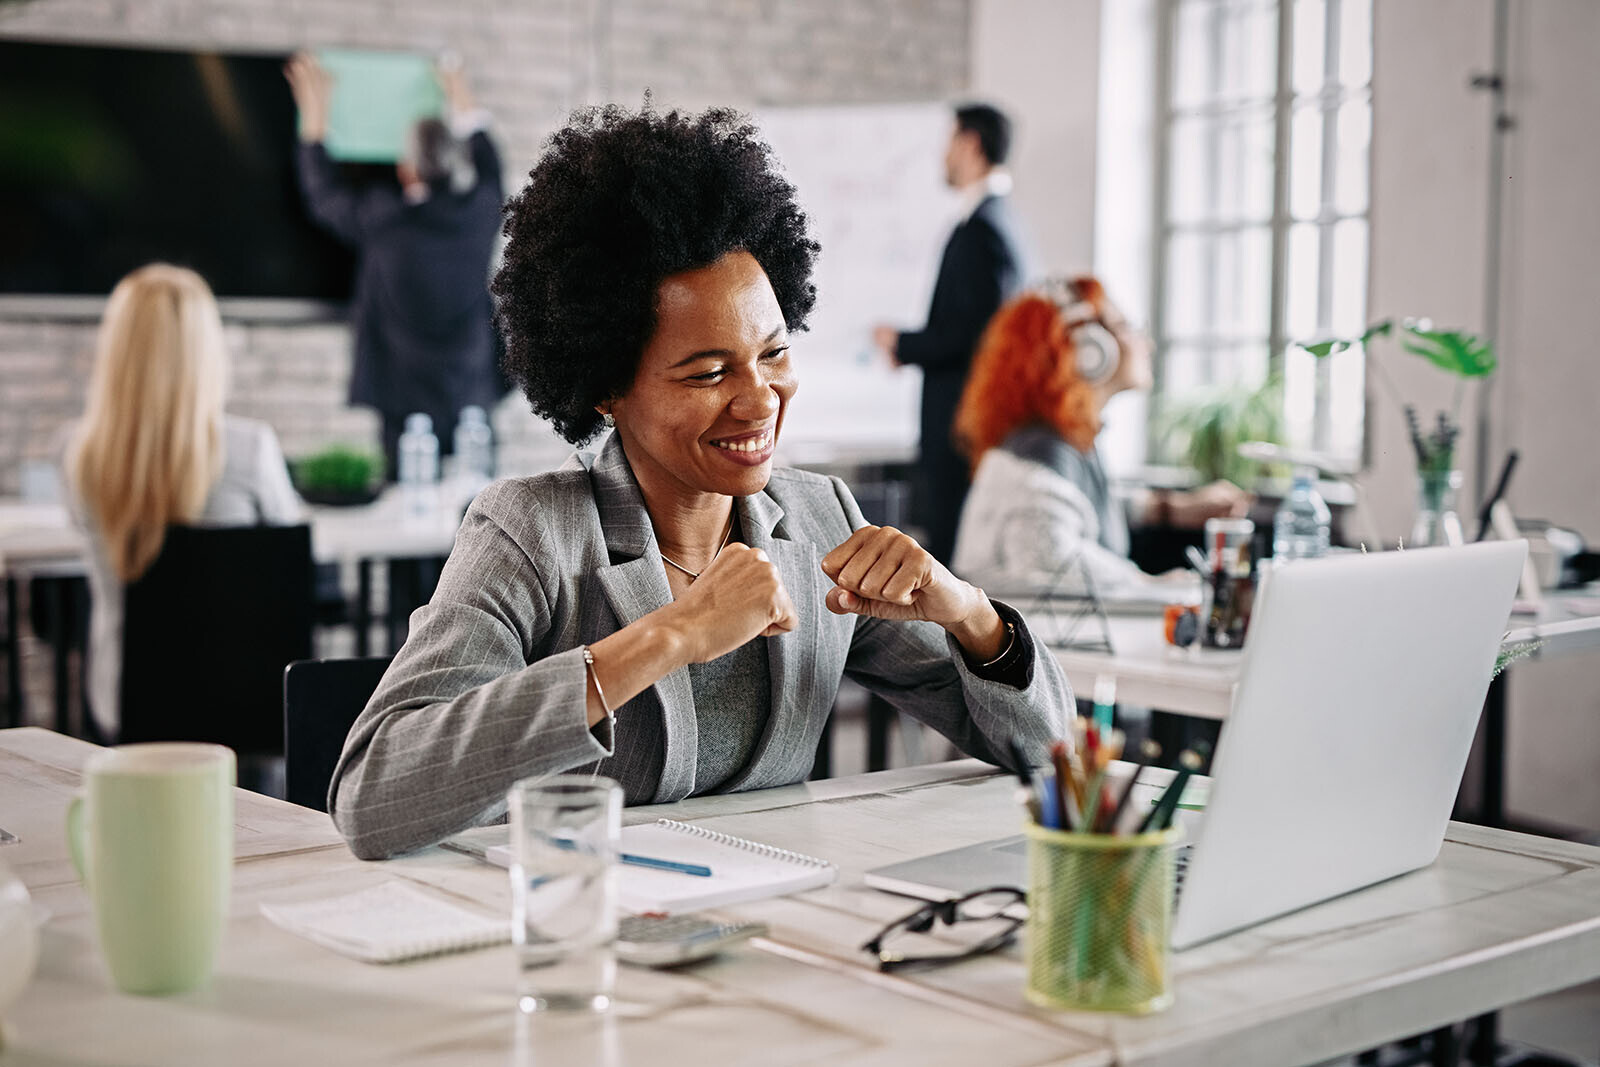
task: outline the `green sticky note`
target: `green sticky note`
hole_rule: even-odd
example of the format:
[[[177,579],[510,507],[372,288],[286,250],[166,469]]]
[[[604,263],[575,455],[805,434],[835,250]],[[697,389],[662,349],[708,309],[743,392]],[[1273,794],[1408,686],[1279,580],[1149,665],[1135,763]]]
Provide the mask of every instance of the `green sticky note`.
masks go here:
[[[445,100],[431,58],[405,53],[328,48],[317,51],[317,59],[334,79],[324,146],[332,159],[350,162],[395,162],[403,156],[411,127],[418,119],[441,116]]]

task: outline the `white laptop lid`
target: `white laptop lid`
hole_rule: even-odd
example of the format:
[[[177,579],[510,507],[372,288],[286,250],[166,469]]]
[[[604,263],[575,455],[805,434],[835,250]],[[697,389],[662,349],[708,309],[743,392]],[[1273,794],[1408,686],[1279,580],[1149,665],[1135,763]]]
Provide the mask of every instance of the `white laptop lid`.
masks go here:
[[[1429,864],[1441,846],[1525,558],[1526,541],[1304,560],[1276,571],[1261,592],[1246,641],[1240,680],[1212,768],[1213,788],[1196,840],[1174,927],[1173,946],[1187,946]]]

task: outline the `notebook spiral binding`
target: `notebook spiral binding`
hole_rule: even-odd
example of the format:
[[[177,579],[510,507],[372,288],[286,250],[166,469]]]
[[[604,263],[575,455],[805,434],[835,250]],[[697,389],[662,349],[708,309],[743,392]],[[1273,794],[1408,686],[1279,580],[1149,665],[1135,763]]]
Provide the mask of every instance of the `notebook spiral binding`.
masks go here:
[[[814,867],[825,868],[834,866],[830,862],[813,856],[753,841],[677,820],[663,818],[658,820],[658,826],[685,833],[729,847],[758,854],[764,857]]]

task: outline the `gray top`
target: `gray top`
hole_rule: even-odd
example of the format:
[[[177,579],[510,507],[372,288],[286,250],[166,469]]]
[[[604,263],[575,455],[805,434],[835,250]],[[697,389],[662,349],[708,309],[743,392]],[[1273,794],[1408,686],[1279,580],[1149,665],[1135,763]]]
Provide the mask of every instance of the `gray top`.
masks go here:
[[[689,669],[675,670],[590,730],[582,648],[670,603],[671,593],[644,500],[614,433],[597,456],[576,456],[559,471],[493,483],[471,504],[431,602],[412,615],[410,636],[351,730],[330,784],[329,811],[356,855],[373,859],[424,847],[469,827],[503,820],[508,788],[520,778],[570,771],[595,772],[617,779],[629,804],[678,801],[697,789],[701,744],[696,694]],[[1017,630],[1020,686],[975,674],[955,641],[936,625],[833,615],[823,602],[830,586],[819,560],[865,521],[842,480],[778,468],[764,491],[735,501],[742,539],[770,557],[797,611],[795,631],[758,640],[766,652],[770,717],[747,760],[717,787],[727,792],[790,784],[806,778],[841,679],[845,674],[976,757],[1010,767],[1009,742],[1015,738],[1031,761],[1042,764],[1074,700],[1054,656],[1034,654],[1033,638],[1019,615],[997,604]]]
[[[224,465],[194,526],[290,525],[301,520],[302,504],[291,485],[281,448],[272,427],[264,422],[225,414],[223,420]],[[123,621],[123,586],[112,568],[105,547],[76,489],[66,477],[62,484],[70,486],[66,495],[75,520],[90,538],[91,554],[88,578],[91,598],[91,615],[87,670],[89,703],[97,725],[109,739],[116,736],[120,723],[119,695]]]
[[[747,766],[770,717],[770,679],[766,642],[758,638],[711,662],[689,665],[697,728],[697,765],[692,796],[715,792]]]

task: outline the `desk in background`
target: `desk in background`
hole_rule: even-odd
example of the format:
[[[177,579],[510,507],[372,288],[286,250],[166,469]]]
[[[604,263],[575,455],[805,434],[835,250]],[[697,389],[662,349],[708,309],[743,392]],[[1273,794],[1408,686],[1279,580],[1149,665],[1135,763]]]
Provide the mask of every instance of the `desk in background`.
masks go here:
[[[373,569],[378,562],[412,563],[414,569],[433,566],[449,555],[468,497],[443,486],[437,509],[420,516],[408,516],[398,490],[391,488],[371,505],[343,508],[313,506],[306,509],[311,528],[315,562],[354,566],[357,576],[357,594],[351,620],[356,633],[357,655],[369,655],[372,624],[375,620]],[[63,506],[0,500],[0,575],[5,578],[6,608],[7,707],[13,723],[20,721],[22,704],[18,627],[19,587],[36,579],[67,579],[85,575],[89,545]],[[70,719],[67,648],[76,619],[63,594],[66,582],[46,582],[55,598],[50,610],[62,632],[52,637],[56,728],[64,731]],[[390,612],[390,641],[392,645],[404,623],[404,611]],[[418,581],[411,598],[426,598]]]
[[[1225,720],[1242,667],[1242,651],[1210,649],[1180,650],[1164,643],[1160,619],[1149,615],[1108,615],[1111,652],[1056,647],[1052,650],[1078,695],[1091,695],[1096,678],[1105,674],[1117,678],[1119,701],[1208,719]],[[1530,658],[1548,659],[1600,648],[1600,589],[1593,587],[1548,593],[1536,615],[1512,614],[1504,644],[1541,642]],[[1493,680],[1485,702],[1483,778],[1479,819],[1488,826],[1505,825],[1506,689],[1515,667]],[[1043,640],[1050,641],[1052,624],[1047,606],[1016,599],[1018,609],[1037,622]],[[1080,630],[1098,632],[1094,618],[1083,621]]]
[[[67,864],[59,825],[90,745],[36,729],[0,731],[0,781],[6,782],[7,827],[24,840],[0,851],[51,915],[37,975],[9,1014],[7,1062],[144,1061],[180,1064],[304,1062],[462,1064],[605,1063],[650,1065],[755,1064],[1056,1064],[1073,1067],[1215,1063],[1308,1063],[1342,1055],[1600,976],[1600,849],[1454,823],[1434,866],[1175,956],[1177,1004],[1152,1018],[1046,1012],[1023,1001],[1020,949],[921,974],[880,975],[858,945],[911,902],[863,887],[862,871],[880,864],[1003,836],[1018,826],[1012,782],[971,760],[627,810],[629,824],[665,815],[831,859],[842,868],[838,884],[803,895],[728,908],[727,915],[768,922],[772,936],[703,966],[672,973],[621,969],[618,1010],[612,1016],[522,1019],[514,1010],[514,961],[509,947],[384,967],[347,960],[271,926],[257,912],[260,901],[325,896],[398,876],[509,915],[506,873],[436,848],[383,864],[361,863],[337,843],[326,816],[240,792],[233,906],[217,976],[209,990],[161,1000],[113,993],[98,958],[87,901]]]

